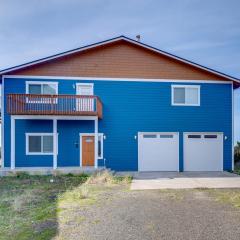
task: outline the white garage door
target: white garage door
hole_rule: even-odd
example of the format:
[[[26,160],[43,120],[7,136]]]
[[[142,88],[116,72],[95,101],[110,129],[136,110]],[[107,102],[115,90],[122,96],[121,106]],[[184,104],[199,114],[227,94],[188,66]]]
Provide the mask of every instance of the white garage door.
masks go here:
[[[223,171],[223,134],[219,133],[185,133],[184,136],[184,171]]]
[[[139,133],[138,138],[138,167],[139,171],[179,171],[179,138],[178,133]]]

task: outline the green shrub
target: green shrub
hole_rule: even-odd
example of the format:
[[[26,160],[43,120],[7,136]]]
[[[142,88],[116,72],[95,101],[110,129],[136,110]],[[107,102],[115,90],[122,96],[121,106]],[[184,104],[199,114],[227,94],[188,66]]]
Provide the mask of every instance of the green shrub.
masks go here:
[[[237,144],[234,148],[234,161],[235,163],[240,162],[240,142],[237,142]]]

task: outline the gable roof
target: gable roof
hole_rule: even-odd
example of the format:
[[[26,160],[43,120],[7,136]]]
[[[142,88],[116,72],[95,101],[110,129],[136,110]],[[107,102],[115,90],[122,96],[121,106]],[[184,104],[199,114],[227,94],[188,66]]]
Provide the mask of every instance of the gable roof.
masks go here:
[[[14,71],[24,69],[31,66],[46,62],[68,55],[76,53],[90,49],[100,46],[106,45],[107,44],[116,42],[122,40],[127,42],[144,48],[168,57],[170,58],[197,68],[208,72],[218,76],[223,77],[236,83],[239,85],[240,84],[240,80],[239,79],[223,73],[212,69],[201,65],[183,58],[179,57],[175,55],[140,42],[127,37],[122,35],[114,38],[103,41],[88,45],[78,48],[53,55],[33,61],[19,65],[5,69],[4,69],[0,71],[0,75],[13,72]]]

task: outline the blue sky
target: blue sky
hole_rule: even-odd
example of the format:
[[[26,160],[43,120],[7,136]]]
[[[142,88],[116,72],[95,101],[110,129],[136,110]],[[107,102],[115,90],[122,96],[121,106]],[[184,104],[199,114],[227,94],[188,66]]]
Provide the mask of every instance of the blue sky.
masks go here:
[[[15,65],[88,44],[114,37],[120,35],[124,35],[133,38],[139,33],[143,42],[166,51],[234,76],[240,78],[240,0],[173,0],[169,1],[163,0],[123,0],[119,1],[107,0],[20,0],[0,0],[0,69],[6,68]],[[240,90],[236,90],[235,95],[235,138],[240,140]]]

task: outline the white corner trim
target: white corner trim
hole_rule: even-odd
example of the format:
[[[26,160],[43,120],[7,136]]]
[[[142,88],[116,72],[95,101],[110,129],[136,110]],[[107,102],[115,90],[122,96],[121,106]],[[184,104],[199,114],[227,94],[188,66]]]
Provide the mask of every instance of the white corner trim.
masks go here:
[[[58,166],[57,162],[58,152],[57,154],[58,146],[58,140],[57,125],[57,119],[53,119],[53,169],[57,169],[57,164]]]
[[[43,79],[52,80],[50,79],[59,80],[75,80],[94,81],[114,81],[114,82],[118,81],[141,82],[163,82],[190,83],[203,83],[222,84],[232,84],[232,82],[231,81],[219,80],[203,80],[205,79],[200,80],[188,79],[190,80],[184,79],[158,79],[138,78],[119,78],[99,77],[77,77],[71,76],[73,77],[57,76],[39,76],[19,75],[2,75],[6,78],[10,78],[29,79],[36,79],[45,80]]]
[[[1,95],[1,161],[2,165],[1,163],[1,168],[4,168],[5,164],[4,159],[4,117],[5,113],[4,110],[5,112],[4,103],[5,105],[4,100],[4,75],[2,78]]]
[[[234,140],[235,142],[234,135],[235,137],[234,130],[234,122],[235,124],[234,119],[234,95],[233,86],[233,82],[231,87],[232,95],[232,171],[233,171],[235,166],[234,165]]]
[[[12,170],[15,169],[15,119],[11,116],[11,140],[10,139],[11,143],[11,150],[10,148],[11,154],[10,167]]]
[[[171,105],[174,106],[199,106],[201,105],[200,101],[201,103],[201,96],[200,98],[201,92],[200,90],[201,86],[199,85],[182,85],[178,84],[180,85],[171,85]],[[194,104],[188,103],[174,103],[174,89],[177,88],[185,88],[185,89],[189,88],[193,88],[198,90],[198,103]],[[185,96],[186,98],[186,93]]]

